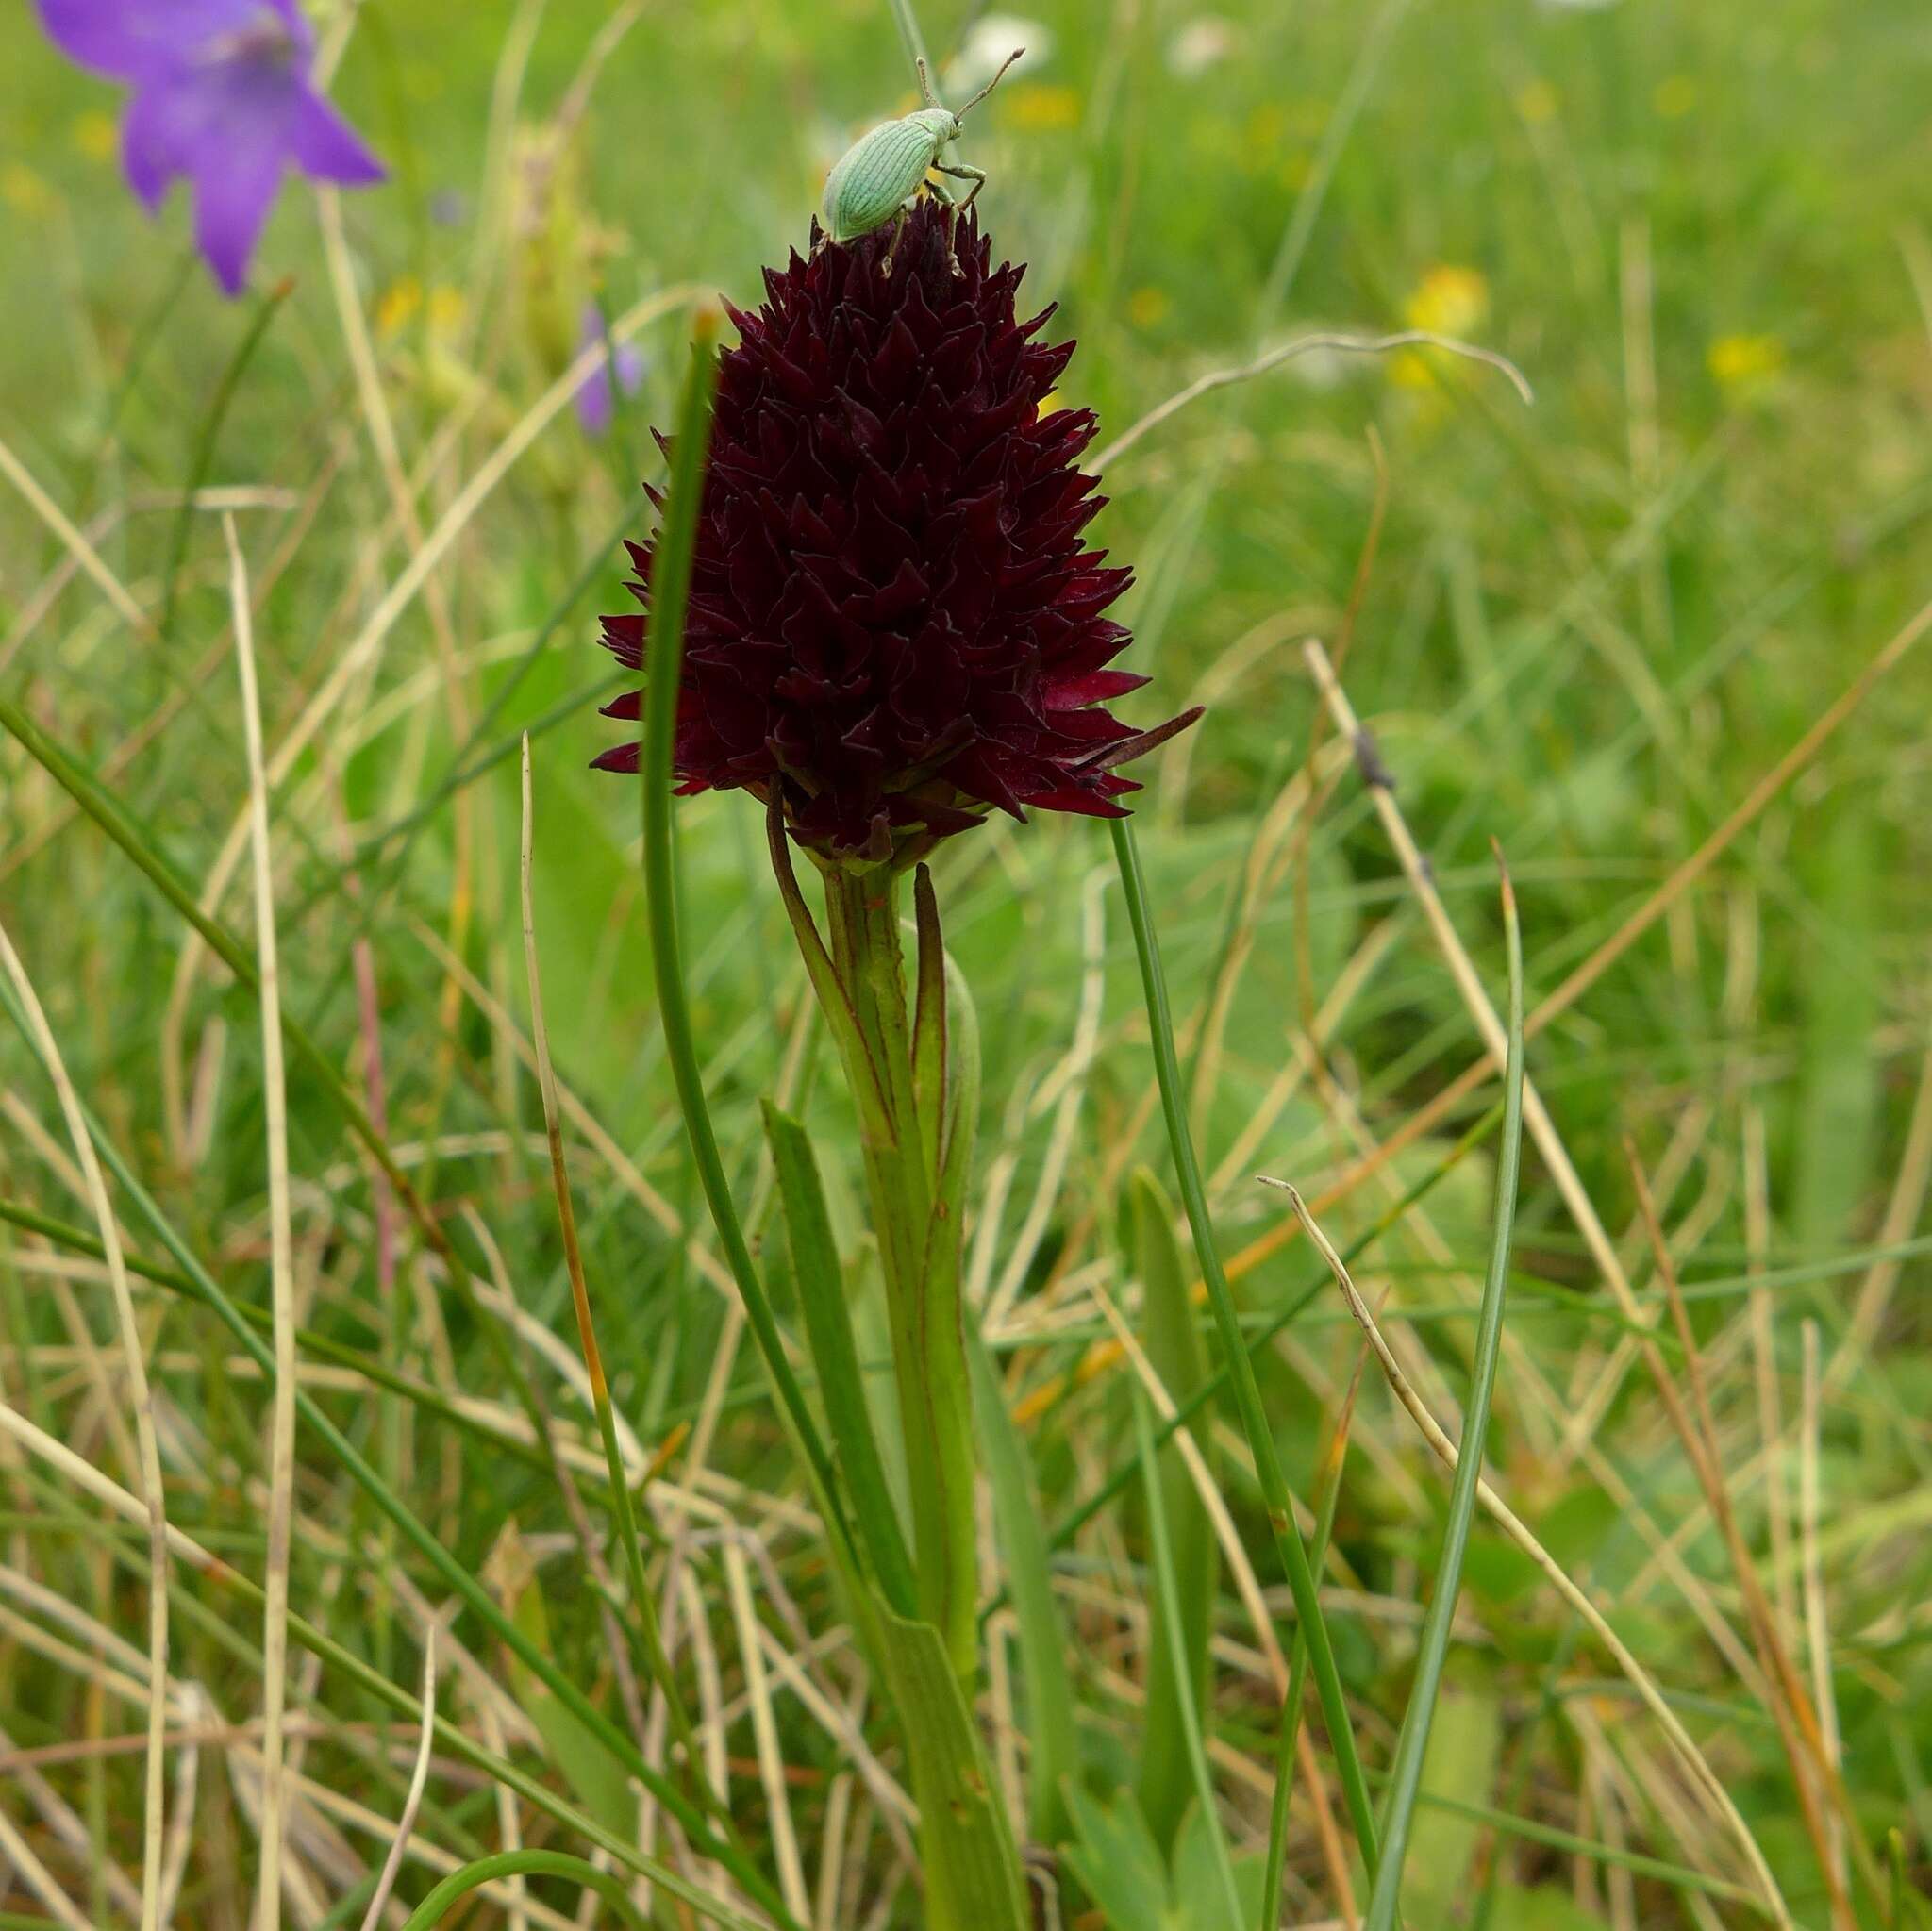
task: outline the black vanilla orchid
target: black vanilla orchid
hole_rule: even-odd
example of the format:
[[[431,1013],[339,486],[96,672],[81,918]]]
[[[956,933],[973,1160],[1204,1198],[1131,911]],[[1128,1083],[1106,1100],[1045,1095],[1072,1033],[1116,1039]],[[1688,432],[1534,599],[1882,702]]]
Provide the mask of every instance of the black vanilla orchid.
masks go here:
[[[765,275],[767,301],[754,313],[731,311],[741,341],[723,355],[694,558],[674,761],[680,794],[740,787],[779,806],[794,838],[829,858],[903,863],[996,808],[1023,817],[1025,807],[1114,817],[1135,785],[1116,769],[1192,723],[1195,712],[1139,733],[1105,707],[1148,680],[1109,667],[1131,639],[1107,613],[1132,578],[1082,539],[1104,500],[1077,462],[1096,430],[1089,409],[1042,409],[1074,348],[1037,340],[1053,309],[1021,322],[1014,302],[1024,269],[991,263],[991,244],[970,216],[958,234],[958,275],[950,266],[943,215],[928,199],[914,209],[885,275],[883,235],[822,248]],[[637,613],[604,618],[604,641],[625,666],[641,667],[646,619]],[[648,606],[653,542],[630,543],[638,601]],[[598,767],[635,772],[637,744],[605,752]],[[606,708],[608,717],[637,720],[641,694],[631,691]]]

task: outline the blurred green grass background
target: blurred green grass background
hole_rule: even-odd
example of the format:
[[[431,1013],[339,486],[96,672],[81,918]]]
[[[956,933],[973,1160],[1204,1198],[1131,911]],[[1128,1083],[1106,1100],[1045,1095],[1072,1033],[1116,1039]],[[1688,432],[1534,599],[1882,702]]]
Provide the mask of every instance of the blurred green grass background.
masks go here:
[[[1132,666],[1153,674],[1137,716],[1206,697],[1203,725],[1149,762],[1141,830],[1184,1018],[1237,956],[1224,1031],[1198,1094],[1211,1170],[1234,1149],[1292,1050],[1303,1013],[1297,939],[1319,1003],[1354,960],[1363,982],[1323,1041],[1346,1106],[1300,1090],[1245,1159],[1301,1180],[1385,1138],[1476,1054],[1465,1015],[1359,788],[1344,773],[1313,832],[1304,935],[1285,862],[1253,908],[1252,951],[1238,934],[1244,866],[1280,790],[1301,767],[1316,708],[1297,645],[1341,628],[1386,468],[1387,513],[1344,673],[1455,917],[1493,987],[1501,983],[1489,839],[1501,839],[1523,891],[1532,1001],[1619,929],[1932,592],[1932,13],[1908,1],[1036,6],[1049,31],[968,130],[994,241],[1081,344],[1062,393],[1099,409],[1103,441],[1204,372],[1311,329],[1437,327],[1506,353],[1538,400],[1526,410],[1494,375],[1436,357],[1309,358],[1203,400],[1108,472],[1099,539],[1137,571]],[[574,139],[548,133],[606,10],[573,0],[542,8],[367,0],[333,91],[394,170],[391,186],[343,203],[357,292],[431,524],[575,348],[579,303],[616,312],[660,288],[757,296],[759,266],[802,244],[825,166],[871,121],[910,104],[905,63],[886,8],[851,0],[646,8],[589,92]],[[1799,1320],[1845,1329],[1890,1209],[1912,1208],[1910,1127],[1932,1037],[1932,657],[1909,657],[1678,907],[1540,1040],[1532,1066],[1607,1224],[1634,1211],[1621,1141],[1671,1172],[1666,1207],[1691,1278],[1736,1285],[1755,1260],[1800,1272],[1775,1297],[1785,1419],[1795,1414]],[[518,1017],[512,765],[471,787],[470,859],[446,798],[397,861],[387,830],[435,796],[457,747],[428,607],[419,601],[296,765],[277,803],[282,941],[296,1013],[356,1055],[351,940],[366,935],[397,1140],[422,1147],[440,1196],[480,1209],[527,1307],[568,1333],[567,1288],[527,1136],[536,1104],[503,1029],[454,990],[425,924]],[[605,674],[593,613],[623,607],[609,566],[561,602],[659,466],[645,425],[665,420],[681,362],[681,311],[652,325],[643,389],[594,442],[566,410],[492,493],[438,574],[472,719],[561,612],[486,741],[537,719],[537,910],[558,1071],[680,1214],[694,1204],[650,1003],[626,786],[584,769],[617,733],[572,696]],[[0,436],[152,613],[166,589],[178,493],[255,300],[225,305],[196,266],[180,201],[150,225],[117,178],[109,91],[64,66],[18,0],[0,17]],[[255,1020],[204,973],[175,996],[181,931],[126,866],[12,749],[0,756],[0,898],[83,1089],[209,1255],[259,1287],[262,1190]],[[988,1019],[985,1160],[1012,1183],[985,1277],[1023,1297],[1119,1265],[1113,1190],[1127,1156],[1160,1158],[1125,922],[1110,894],[1096,958],[1101,1049],[1069,1147],[1055,1141],[1055,1092],[1080,1004],[1089,883],[1108,857],[1091,826],[995,828],[941,867],[950,934]],[[255,286],[295,277],[217,425],[206,482],[291,492],[244,513],[272,751],[408,555],[389,521],[319,241],[313,196],[291,187],[271,229]],[[83,579],[42,606],[61,554],[42,518],[0,488],[0,680],[113,787],[192,879],[206,874],[244,798],[214,518],[191,523],[174,636],[138,640]],[[1915,1252],[1886,1303],[1881,1348],[1839,1392],[1823,1440],[1833,1633],[1851,1786],[1924,1859],[1932,1334]],[[1496,1461],[1668,1680],[1716,1701],[1706,1710],[1795,1908],[1824,1921],[1774,1740],[1739,1707],[1682,1600],[1647,1575],[1643,1540],[1505,1382]],[[798,990],[751,806],[694,800],[682,829],[701,1022],[746,1183]],[[576,1173],[615,1382],[647,1440],[700,1402],[725,1325],[721,1303],[607,1161]],[[1607,1833],[1568,1800],[1601,1746],[1538,1710],[1571,1640],[1499,1542],[1472,1558],[1474,1613],[1491,1634],[1462,1692],[1496,1720],[1459,1730],[1482,1800]],[[318,1094],[297,1087],[297,1206],[317,1320],[374,1336],[427,1377],[493,1394],[490,1354],[456,1312],[371,1299],[367,1177]],[[1616,1339],[1591,1308],[1551,1311],[1556,1289],[1602,1295],[1546,1173],[1526,1174],[1518,1326],[1552,1385],[1580,1399]],[[389,1407],[343,1404],[468,1556],[487,1552],[508,1514],[555,1527],[542,1478],[463,1457]],[[1338,1543],[1361,1589],[1411,1599],[1432,1543],[1423,1456],[1377,1399],[1369,1457],[1343,1502]],[[229,1461],[174,1505],[215,1540],[255,1534],[242,1476],[255,1463],[255,1389],[176,1365],[167,1385]],[[1696,1498],[1649,1390],[1631,1377],[1598,1423],[1602,1446],[1668,1528]],[[1052,1409],[1037,1446],[1043,1482],[1070,1504],[1125,1449],[1124,1393],[1100,1382]],[[1272,1363],[1271,1403],[1304,1477],[1350,1360],[1343,1331],[1311,1318],[1305,1352]],[[1432,1203],[1452,1258],[1406,1238],[1384,1271],[1410,1307],[1456,1300],[1487,1211],[1479,1174]],[[7,1398],[61,1411],[66,1334],[20,1268],[8,1276]],[[1740,1466],[1756,1453],[1742,1301],[1700,1301]],[[1409,1640],[1399,1620],[1338,1619],[1364,1706],[1398,1711]],[[754,1489],[786,1479],[748,1360],[714,1462]],[[339,1631],[408,1681],[408,1640],[379,1574]],[[13,1198],[84,1220],[30,1135],[0,1145]],[[61,1735],[77,1705],[39,1684],[7,1718],[17,1743]],[[1219,1201],[1231,1247],[1282,1217],[1227,1174]],[[1298,1255],[1257,1269],[1243,1290],[1265,1311],[1302,1279]],[[9,1036],[0,1077],[51,1124],[37,1073]],[[114,1621],[113,1591],[70,1552],[35,1547]],[[313,1470],[307,1504],[359,1535],[370,1525]],[[1729,1606],[1722,1552],[1701,1528],[1684,1556]],[[958,5],[922,9],[936,51],[971,37]],[[1466,1323],[1417,1323],[1454,1382]],[[156,1346],[208,1349],[198,1316],[172,1312]],[[1074,1351],[1023,1353],[1016,1395]],[[556,1608],[561,1641],[595,1644],[588,1612]],[[503,53],[533,25],[513,108]],[[1104,1538],[1073,1573],[1106,1572],[1120,1551]],[[247,1666],[195,1636],[213,1677]],[[1643,1917],[1692,1908],[1642,1887]]]

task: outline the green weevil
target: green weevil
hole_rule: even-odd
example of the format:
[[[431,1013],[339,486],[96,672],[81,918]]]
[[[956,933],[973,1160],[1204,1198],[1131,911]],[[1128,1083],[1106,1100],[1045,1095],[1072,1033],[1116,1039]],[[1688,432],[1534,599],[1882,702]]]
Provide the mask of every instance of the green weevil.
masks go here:
[[[948,255],[954,276],[962,275],[953,242],[958,212],[971,206],[988,177],[983,171],[965,163],[947,164],[941,157],[960,135],[962,117],[988,95],[1024,49],[1016,49],[984,88],[955,114],[939,102],[924,59],[916,62],[926,108],[872,128],[831,168],[823,200],[827,225],[820,244],[849,241],[879,230],[896,213],[898,217],[880,264],[881,275],[890,275],[900,233],[930,172],[973,183],[963,200],[957,201],[941,183],[931,183],[929,191],[945,207]]]

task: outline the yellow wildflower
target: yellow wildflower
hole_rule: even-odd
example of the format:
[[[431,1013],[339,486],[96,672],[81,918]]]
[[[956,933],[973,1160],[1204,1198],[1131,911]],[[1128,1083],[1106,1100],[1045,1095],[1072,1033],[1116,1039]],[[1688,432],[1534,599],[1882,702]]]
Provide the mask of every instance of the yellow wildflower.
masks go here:
[[[1516,96],[1515,105],[1520,115],[1526,124],[1537,125],[1546,123],[1556,118],[1560,107],[1560,96],[1556,87],[1547,81],[1539,79],[1531,82],[1521,89]]]
[[[1781,339],[1770,334],[1730,334],[1712,341],[1707,354],[1707,367],[1722,390],[1733,400],[1745,400],[1764,390],[1784,369],[1786,357]]]
[[[88,158],[97,161],[110,161],[119,150],[119,135],[113,118],[100,109],[89,109],[75,116],[71,129],[74,146]]]
[[[1082,106],[1078,92],[1069,86],[1034,83],[1014,87],[1006,96],[1002,105],[1002,121],[1018,130],[1028,132],[1064,131],[1079,126]]]
[[[24,162],[12,162],[0,171],[0,199],[21,213],[31,216],[45,215],[55,205],[54,191],[42,177]]]
[[[391,337],[405,327],[420,309],[423,298],[422,283],[413,275],[405,275],[387,288],[377,300],[375,318],[378,337]]]
[[[1152,328],[1158,325],[1171,312],[1171,299],[1165,291],[1158,287],[1146,286],[1136,291],[1128,300],[1128,316],[1132,324],[1139,328]]]
[[[430,291],[428,308],[428,324],[432,334],[442,337],[454,334],[460,327],[466,313],[466,298],[462,291],[450,285],[440,284]]]
[[[1408,327],[1457,339],[1474,333],[1488,317],[1490,306],[1488,284],[1481,272],[1470,266],[1439,263],[1426,271],[1404,308],[1404,319]],[[1433,415],[1442,405],[1445,375],[1439,367],[1442,358],[1411,349],[1391,358],[1390,378],[1400,387],[1419,391],[1419,400]]]
[[[1490,299],[1486,277],[1474,267],[1452,264],[1437,264],[1427,270],[1404,308],[1407,326],[1451,336],[1462,336],[1477,328],[1489,315]]]

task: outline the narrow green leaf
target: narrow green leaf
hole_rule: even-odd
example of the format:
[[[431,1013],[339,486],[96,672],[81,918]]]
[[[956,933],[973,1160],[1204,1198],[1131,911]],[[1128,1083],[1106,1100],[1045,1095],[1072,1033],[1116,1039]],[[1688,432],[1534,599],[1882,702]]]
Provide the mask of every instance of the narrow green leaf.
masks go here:
[[[627,1886],[621,1880],[573,1856],[549,1851],[523,1850],[497,1854],[472,1863],[443,1878],[408,1918],[403,1931],[431,1931],[458,1901],[487,1884],[514,1875],[543,1875],[568,1878],[600,1896],[625,1924],[648,1931],[648,1924],[629,1900]],[[708,1913],[717,1923],[751,1931],[748,1922],[715,1906]]]
[[[1009,1412],[987,1354],[975,1335],[970,1346],[975,1408],[986,1469],[992,1491],[996,1525],[1018,1629],[1026,1693],[1025,1729],[1030,1742],[1029,1828],[1032,1840],[1050,1847],[1063,1841],[1067,1828],[1064,1785],[1078,1776],[1079,1754],[1073,1687],[1067,1662],[1067,1631],[1051,1582],[1050,1560],[1031,1457]]]
[[[1131,1792],[1122,1791],[1109,1807],[1077,1786],[1069,1788],[1068,1796],[1074,1840],[1065,1852],[1066,1864],[1099,1910],[1110,1931],[1166,1931],[1171,1887],[1165,1863]]]
[[[946,956],[929,869],[922,862],[915,869],[914,900],[917,938],[916,1001],[912,1040],[912,1083],[919,1108],[923,1158],[929,1171],[940,1171],[940,1144],[950,1072],[946,1000]]]
[[[1490,1794],[1495,1778],[1502,1736],[1501,1709],[1494,1692],[1478,1685],[1444,1687],[1437,1701],[1418,1793],[1418,1810],[1409,1830],[1401,1897],[1402,1913],[1416,1927],[1453,1923],[1465,1897],[1472,1868],[1485,1834],[1480,1822],[1426,1801],[1441,1795],[1480,1799]]]
[[[666,1049],[701,1186],[762,1358],[794,1438],[807,1457],[828,1515],[826,1524],[856,1560],[856,1546],[839,1504],[834,1470],[791,1367],[768,1295],[754,1265],[715,1137],[696,1054],[677,928],[678,888],[672,830],[674,743],[691,568],[718,370],[715,316],[700,314],[679,408],[663,522],[654,557],[652,599],[646,640],[648,673],[641,757],[643,873],[655,980]]]
[[[1521,933],[1513,890],[1505,869],[1502,888],[1509,983],[1504,1129],[1497,1165],[1491,1257],[1477,1324],[1474,1362],[1439,1570],[1420,1641],[1416,1677],[1393,1759],[1386,1814],[1385,1856],[1374,1878],[1364,1931],[1390,1931],[1396,1920],[1403,1867],[1424,1768],[1476,1501],[1500,1349],[1521,1157],[1524,1079],[1523,965]]]
[[[709,1856],[726,1867],[755,1899],[789,1926],[793,1924],[773,1888],[738,1850],[716,1836],[696,1807],[645,1758],[637,1742],[612,1723],[555,1663],[506,1617],[483,1588],[299,1384],[294,1396],[299,1417],[428,1565],[581,1722],[636,1774]],[[242,1347],[255,1359],[272,1388],[276,1374],[274,1351],[190,1249],[82,1100],[82,1114],[104,1161],[131,1202]],[[12,990],[0,980],[0,1001],[31,1044]]]
[[[1175,1689],[1176,1714],[1196,1798],[1210,1833],[1210,1846],[1217,1887],[1223,1897],[1228,1931],[1244,1931],[1244,1921],[1229,1847],[1218,1816],[1197,1705],[1188,1681],[1181,1609],[1174,1571],[1174,1554],[1168,1528],[1147,1398],[1137,1380],[1133,1389],[1136,1439],[1146,1497],[1153,1571],[1169,1648]]]
[[[1273,1434],[1262,1407],[1257,1381],[1216,1244],[1180,1082],[1167,990],[1130,818],[1109,825],[1139,957],[1162,1106],[1179,1185],[1241,1415],[1300,1625],[1308,1640],[1310,1663],[1348,1808],[1366,1867],[1373,1873],[1378,1862],[1376,1830],[1337,1664]]]
[[[637,1807],[630,1782],[619,1759],[519,1661],[510,1659],[510,1688],[541,1735],[553,1762],[584,1807],[613,1832],[627,1837],[636,1834]],[[515,1625],[541,1649],[551,1647],[548,1615],[537,1567],[512,1528],[508,1525],[491,1558],[491,1573],[501,1579],[507,1608]]]
[[[1165,1598],[1156,1598],[1148,1643],[1147,1695],[1139,1790],[1143,1812],[1163,1852],[1171,1851],[1192,1792],[1174,1656],[1184,1658],[1186,1690],[1205,1727],[1208,1720],[1209,1644],[1219,1577],[1219,1553],[1211,1524],[1175,1442],[1160,1450],[1160,1487],[1174,1554],[1175,1594],[1181,1618],[1177,1645],[1166,1625]],[[1138,1276],[1142,1286],[1148,1358],[1177,1406],[1197,1393],[1208,1382],[1207,1355],[1189,1297],[1190,1277],[1174,1233],[1173,1205],[1152,1172],[1142,1167],[1128,1184]],[[1211,1450],[1204,1432],[1194,1440],[1212,1469]]]
[[[900,1716],[921,1812],[926,1924],[933,1931],[1032,1931],[1032,1912],[1021,1879],[1017,1846],[950,1655],[939,1631],[927,1623],[909,1621],[881,1607],[879,1620],[884,1671]]]
[[[813,1149],[803,1125],[767,1100],[763,1108],[802,1312],[833,1448],[851,1496],[856,1530],[889,1605],[900,1615],[912,1614],[916,1590],[902,1524],[882,1461],[853,1332],[844,1282]]]
[[[207,480],[225,415],[246,369],[275,316],[294,287],[293,277],[284,277],[262,297],[218,384],[201,425],[181,500],[172,528],[164,578],[163,607],[158,633],[163,645],[173,638],[181,571],[185,560],[195,507],[193,500]]]

